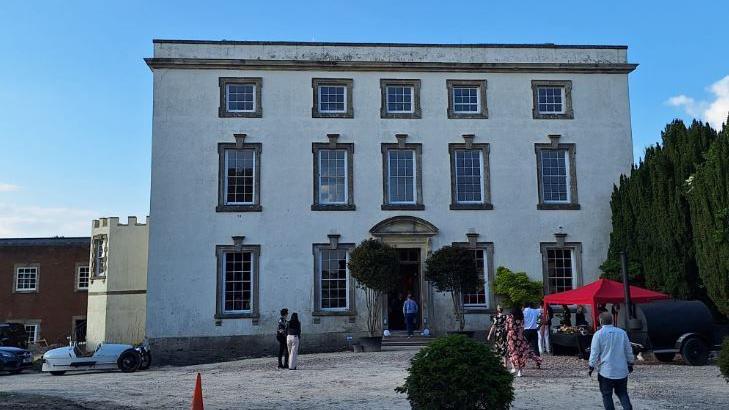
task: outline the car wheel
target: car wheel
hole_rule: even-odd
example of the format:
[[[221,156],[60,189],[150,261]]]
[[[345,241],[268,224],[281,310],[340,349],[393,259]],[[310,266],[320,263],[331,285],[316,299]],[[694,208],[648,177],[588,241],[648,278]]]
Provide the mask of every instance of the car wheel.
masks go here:
[[[708,360],[709,349],[705,343],[700,339],[696,337],[693,337],[684,342],[681,353],[685,361],[692,366],[701,366],[706,364]]]
[[[50,371],[50,374],[56,376],[60,376],[65,374],[67,372],[63,371]]]
[[[139,370],[146,370],[151,366],[152,362],[152,357],[150,352],[146,351],[141,355],[141,363],[139,367]]]
[[[675,356],[675,353],[654,353],[655,358],[659,361],[662,362],[668,363],[673,361]]]
[[[118,365],[119,369],[123,372],[128,373],[134,372],[139,369],[142,362],[141,355],[136,351],[131,349],[126,351],[121,354],[118,360]]]

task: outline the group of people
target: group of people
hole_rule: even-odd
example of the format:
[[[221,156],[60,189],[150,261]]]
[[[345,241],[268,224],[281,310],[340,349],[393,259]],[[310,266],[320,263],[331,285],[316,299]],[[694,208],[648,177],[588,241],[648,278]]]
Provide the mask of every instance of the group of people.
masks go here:
[[[502,306],[497,306],[497,314],[492,317],[492,325],[486,340],[492,341],[495,353],[502,357],[505,369],[511,364],[511,372],[520,377],[528,359],[534,361],[537,368],[541,367],[542,361],[541,354],[550,352],[549,334],[553,313],[550,307],[545,311],[527,304],[526,308],[514,307],[510,314],[504,314]],[[598,308],[600,329],[593,335],[588,365],[590,378],[594,370],[598,369],[598,382],[605,409],[612,410],[614,406],[612,395],[616,394],[624,410],[632,409],[627,389],[627,377],[633,370],[634,356],[628,335],[624,330],[613,326],[615,311],[609,312],[602,306]],[[575,320],[576,326],[588,326],[584,308],[578,305]],[[571,312],[568,306],[563,306],[562,325],[571,326]]]
[[[511,364],[511,373],[516,373],[517,377],[522,377],[522,371],[526,365],[527,360],[533,360],[539,369],[542,363],[541,353],[548,352],[548,343],[539,343],[539,340],[543,340],[543,333],[539,329],[547,324],[541,322],[542,310],[528,306],[523,309],[517,306],[513,308],[510,314],[504,314],[503,309],[499,304],[496,315],[492,317],[492,325],[487,337],[488,341],[493,341],[494,350],[501,357],[506,368]],[[540,344],[542,348],[540,353]]]
[[[288,309],[284,308],[280,310],[280,318],[278,322],[276,337],[279,344],[278,363],[278,367],[284,369],[296,370],[297,366],[298,351],[300,342],[301,332],[301,325],[297,313],[292,313],[290,320],[288,317],[289,314]]]

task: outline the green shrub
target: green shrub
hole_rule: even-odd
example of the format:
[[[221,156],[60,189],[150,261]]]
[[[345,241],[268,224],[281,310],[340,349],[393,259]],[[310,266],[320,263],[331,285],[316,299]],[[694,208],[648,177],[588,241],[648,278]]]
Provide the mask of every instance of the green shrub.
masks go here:
[[[463,335],[451,335],[437,339],[416,354],[412,360],[404,385],[396,388],[397,392],[407,394],[409,402],[414,409],[508,409],[514,398],[513,377],[503,366],[500,360],[487,345],[473,340]]]
[[[505,307],[522,306],[528,302],[537,303],[541,302],[543,291],[543,286],[541,281],[531,281],[525,272],[514,272],[502,266],[497,268],[497,272],[495,280],[494,293],[501,297],[501,302]]]
[[[718,360],[718,364],[720,371],[729,384],[729,337],[725,337],[719,355]]]

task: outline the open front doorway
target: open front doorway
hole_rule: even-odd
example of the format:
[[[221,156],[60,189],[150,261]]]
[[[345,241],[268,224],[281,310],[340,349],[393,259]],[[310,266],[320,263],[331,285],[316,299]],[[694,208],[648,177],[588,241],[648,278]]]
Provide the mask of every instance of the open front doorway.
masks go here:
[[[413,298],[419,306],[418,313],[416,320],[416,329],[421,327],[422,309],[422,303],[420,284],[420,271],[421,261],[420,255],[421,251],[420,248],[398,248],[397,250],[399,255],[401,279],[400,284],[397,289],[389,293],[387,301],[388,312],[387,317],[389,330],[406,330],[404,317],[402,309],[408,293],[412,294]]]

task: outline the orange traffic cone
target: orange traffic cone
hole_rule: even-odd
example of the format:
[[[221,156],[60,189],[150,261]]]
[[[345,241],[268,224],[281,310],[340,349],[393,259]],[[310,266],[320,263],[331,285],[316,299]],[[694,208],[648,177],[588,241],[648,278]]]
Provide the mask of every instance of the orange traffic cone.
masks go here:
[[[193,394],[192,404],[191,409],[194,410],[204,410],[203,398],[202,394],[201,381],[201,374],[197,372],[196,382]]]

